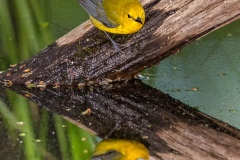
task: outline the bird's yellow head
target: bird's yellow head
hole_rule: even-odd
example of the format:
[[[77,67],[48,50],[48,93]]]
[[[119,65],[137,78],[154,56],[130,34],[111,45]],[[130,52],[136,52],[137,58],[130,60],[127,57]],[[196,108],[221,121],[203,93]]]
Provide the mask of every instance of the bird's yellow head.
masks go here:
[[[143,26],[145,22],[145,12],[140,2],[137,0],[132,3],[128,4],[124,10],[123,19],[124,25],[126,25],[129,30],[130,33],[133,33],[139,31]]]

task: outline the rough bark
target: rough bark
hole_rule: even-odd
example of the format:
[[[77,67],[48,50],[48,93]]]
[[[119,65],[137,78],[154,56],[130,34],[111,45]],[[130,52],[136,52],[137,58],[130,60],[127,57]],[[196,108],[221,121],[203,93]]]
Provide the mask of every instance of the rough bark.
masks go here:
[[[240,17],[240,4],[239,0],[177,0],[145,0],[143,2],[146,13],[146,23],[142,30],[135,34],[126,36],[120,35],[112,36],[115,41],[123,44],[121,51],[115,50],[111,43],[103,33],[97,29],[88,21],[70,32],[42,51],[30,59],[20,64],[1,75],[0,78],[11,80],[14,83],[23,83],[29,80],[33,83],[38,83],[42,80],[48,84],[60,84],[69,85],[81,83],[105,83],[110,81],[127,80],[131,79],[139,72],[157,63],[172,54],[177,52],[184,46],[202,36],[235,20]],[[27,69],[29,69],[27,73],[23,73]]]
[[[30,97],[31,100],[46,108],[63,116],[77,125],[90,131],[95,134],[97,134],[101,137],[133,139],[142,141],[148,148],[152,159],[157,159],[171,160],[175,159],[180,160],[196,159],[200,160],[225,159],[237,160],[240,156],[240,134],[239,130],[206,115],[161,92],[146,85],[139,81],[117,84],[99,87],[92,87],[80,89],[72,87],[55,89],[49,87],[43,90],[32,88],[28,89],[24,86],[11,86],[13,90],[25,96]],[[88,109],[92,110],[89,115],[84,112]],[[116,129],[110,132],[117,125]]]

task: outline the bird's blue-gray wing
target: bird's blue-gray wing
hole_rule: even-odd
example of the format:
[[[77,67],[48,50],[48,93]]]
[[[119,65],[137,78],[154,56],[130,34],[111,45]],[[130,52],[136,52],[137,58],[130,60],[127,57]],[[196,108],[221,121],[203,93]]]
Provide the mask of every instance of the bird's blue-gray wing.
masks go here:
[[[109,151],[104,154],[96,156],[95,156],[90,160],[107,160],[118,159],[123,156],[120,152],[114,151]]]
[[[103,2],[103,0],[78,0],[81,5],[88,13],[90,15],[96,19],[101,22],[105,25],[109,27],[114,28],[118,26],[118,24],[113,23],[115,22],[110,22],[107,17],[106,12],[105,12],[102,4]]]

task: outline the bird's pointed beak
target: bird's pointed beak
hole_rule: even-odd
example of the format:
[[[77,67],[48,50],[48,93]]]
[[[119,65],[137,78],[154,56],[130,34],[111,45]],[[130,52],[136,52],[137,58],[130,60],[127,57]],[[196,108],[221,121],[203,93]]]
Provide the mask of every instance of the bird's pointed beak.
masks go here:
[[[141,24],[143,24],[142,19],[139,17],[138,17],[134,20],[137,22]]]

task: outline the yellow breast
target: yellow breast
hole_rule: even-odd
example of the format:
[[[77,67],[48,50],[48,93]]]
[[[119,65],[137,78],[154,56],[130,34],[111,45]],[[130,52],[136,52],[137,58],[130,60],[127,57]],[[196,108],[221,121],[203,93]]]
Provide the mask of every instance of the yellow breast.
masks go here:
[[[116,27],[111,27],[104,24],[91,16],[90,17],[91,20],[94,25],[95,26],[99,29],[108,32],[118,34],[129,34],[134,33],[138,31],[142,28],[145,21],[145,13],[143,8],[141,4],[138,0],[117,0],[119,1],[111,0],[104,0],[102,4],[108,19],[108,21],[113,23]]]

